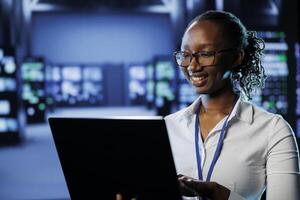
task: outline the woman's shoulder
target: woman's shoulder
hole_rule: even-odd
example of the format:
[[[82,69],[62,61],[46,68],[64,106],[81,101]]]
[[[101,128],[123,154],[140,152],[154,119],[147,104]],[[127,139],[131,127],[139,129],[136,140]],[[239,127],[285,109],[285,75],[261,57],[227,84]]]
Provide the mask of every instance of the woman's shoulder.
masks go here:
[[[287,130],[292,131],[292,130],[289,124],[284,118],[281,114],[273,113],[269,111],[262,107],[250,102],[243,102],[251,106],[252,106],[253,114],[253,123],[266,124],[264,125],[271,124],[272,124],[273,129],[275,129],[275,131],[284,128]]]
[[[247,103],[252,105],[253,109],[254,118],[255,117],[260,117],[268,119],[283,120],[284,120],[281,114],[271,112],[262,107],[250,102],[247,102]]]
[[[200,96],[194,100],[191,104],[186,107],[182,108],[177,111],[166,116],[165,115],[165,120],[175,120],[175,119],[179,120],[186,119],[190,119],[195,113],[196,109],[201,101],[201,96]]]
[[[185,117],[191,113],[190,108],[191,107],[187,107],[183,108],[179,110],[164,117],[165,120],[167,121],[180,120],[180,119]]]

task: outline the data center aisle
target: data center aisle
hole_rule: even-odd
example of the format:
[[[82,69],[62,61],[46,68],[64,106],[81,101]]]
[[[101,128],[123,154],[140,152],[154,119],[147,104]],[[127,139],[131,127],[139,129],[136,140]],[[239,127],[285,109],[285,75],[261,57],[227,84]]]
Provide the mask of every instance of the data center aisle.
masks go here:
[[[0,148],[0,199],[11,200],[62,200],[69,199],[69,194],[67,188],[56,151],[51,133],[47,123],[43,124],[26,126],[24,142],[20,145]],[[115,116],[115,115],[122,116],[130,115],[149,116],[154,115],[154,112],[148,110],[143,107],[131,107],[126,108],[106,108],[64,109],[58,110],[54,113],[50,114],[49,117],[53,116],[74,117],[92,117]]]

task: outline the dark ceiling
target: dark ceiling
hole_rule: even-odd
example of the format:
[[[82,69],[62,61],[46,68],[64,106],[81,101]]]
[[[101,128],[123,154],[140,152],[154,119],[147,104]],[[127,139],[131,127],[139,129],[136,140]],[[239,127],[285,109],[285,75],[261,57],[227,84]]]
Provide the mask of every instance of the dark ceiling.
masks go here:
[[[157,5],[161,5],[163,4],[163,0],[39,0],[38,3],[44,3],[56,5],[67,6],[82,6],[86,7],[95,6],[116,7],[129,7],[146,6]]]

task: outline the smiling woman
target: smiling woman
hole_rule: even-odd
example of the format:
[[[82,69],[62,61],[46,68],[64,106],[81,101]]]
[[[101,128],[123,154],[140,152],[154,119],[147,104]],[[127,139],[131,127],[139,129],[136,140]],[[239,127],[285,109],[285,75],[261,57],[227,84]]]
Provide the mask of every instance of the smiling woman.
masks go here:
[[[183,195],[213,199],[260,199],[266,189],[268,200],[286,199],[295,200],[299,199],[299,155],[293,131],[288,123],[279,115],[267,112],[247,101],[251,99],[251,92],[257,88],[263,87],[265,78],[264,69],[261,63],[261,59],[264,43],[262,39],[258,38],[254,32],[248,31],[238,18],[231,13],[218,11],[208,11],[193,19],[187,27],[182,39],[181,50],[174,53],[175,59],[191,86],[195,89],[200,96],[192,105],[166,117],[166,122],[182,193]]]

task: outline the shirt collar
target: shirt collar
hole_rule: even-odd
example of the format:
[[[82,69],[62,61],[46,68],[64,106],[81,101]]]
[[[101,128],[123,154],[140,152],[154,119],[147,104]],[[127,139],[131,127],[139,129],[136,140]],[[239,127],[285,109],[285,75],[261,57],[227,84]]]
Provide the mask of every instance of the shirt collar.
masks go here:
[[[253,120],[253,106],[250,102],[244,101],[240,96],[233,109],[230,118],[227,120],[229,121],[233,119],[235,117],[240,120],[249,124],[251,124]],[[195,116],[196,109],[198,108],[199,104],[201,104],[201,94],[192,104],[185,109],[179,117],[179,121],[186,120],[188,125],[193,122],[192,121]]]
[[[249,102],[244,100],[240,97],[237,103],[236,108],[236,114],[237,118],[249,124],[251,124],[253,121],[253,117],[254,113],[253,108],[253,104]]]

